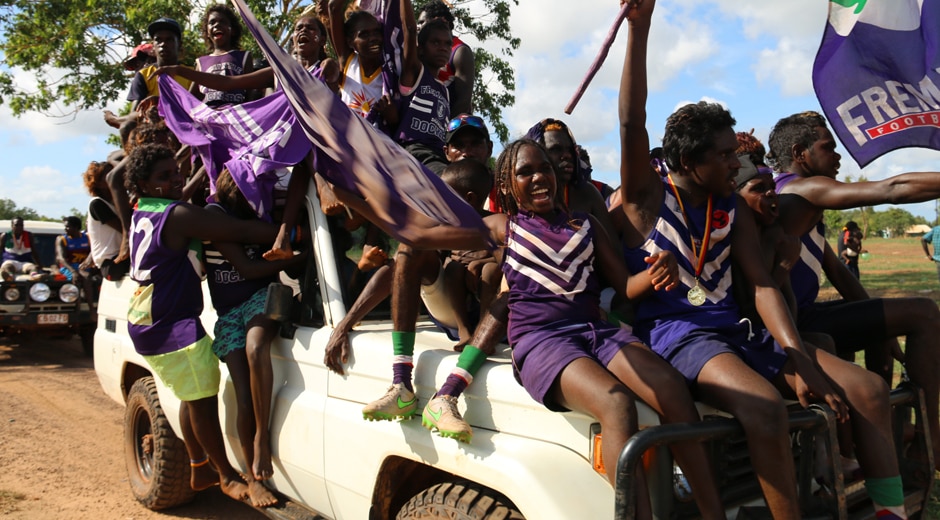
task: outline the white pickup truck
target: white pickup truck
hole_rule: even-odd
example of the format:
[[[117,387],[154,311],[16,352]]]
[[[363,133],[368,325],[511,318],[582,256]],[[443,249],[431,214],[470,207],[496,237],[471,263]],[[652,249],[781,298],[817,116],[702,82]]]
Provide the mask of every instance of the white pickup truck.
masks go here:
[[[314,250],[300,283],[300,296],[294,306],[294,318],[273,344],[274,392],[270,427],[275,471],[270,483],[286,504],[264,510],[267,516],[285,518],[386,519],[599,519],[632,517],[630,478],[620,479],[617,493],[608,483],[596,448],[600,428],[596,420],[578,413],[553,413],[533,401],[513,377],[509,351],[505,344],[486,362],[461,400],[464,416],[474,429],[473,444],[461,444],[423,429],[420,421],[364,422],[360,408],[384,392],[391,378],[391,324],[387,316],[370,316],[351,335],[353,350],[346,376],[330,372],[323,363],[324,349],[332,329],[352,302],[344,293],[339,266],[346,252],[335,250],[328,223],[312,189],[307,198],[307,210],[314,233]],[[99,324],[95,337],[94,366],[105,393],[126,406],[124,448],[131,487],[139,501],[155,510],[191,501],[188,458],[180,438],[178,419],[179,401],[153,376],[146,362],[135,352],[126,330],[127,304],[136,284],[128,278],[120,282],[104,282],[98,306]],[[700,425],[658,426],[658,416],[641,406],[640,423],[648,427],[625,452],[617,469],[642,464],[646,469],[657,518],[696,518],[695,506],[674,484],[673,465],[664,444],[677,438],[710,438],[728,514],[746,518],[749,510],[738,506],[758,502],[760,494],[750,469],[737,422],[726,418],[708,419]],[[831,418],[825,410],[794,412],[791,422],[806,507],[826,512],[821,518],[867,518],[850,514],[852,505],[864,501],[846,487],[841,496],[823,499],[813,496],[809,485],[814,439],[827,437]],[[424,403],[443,382],[458,359],[451,342],[428,322],[420,322],[415,349],[417,396]],[[219,413],[230,459],[244,469],[236,435],[234,389],[223,366]],[[211,331],[215,318],[206,293],[205,327]],[[928,491],[920,490],[908,503],[922,505]]]

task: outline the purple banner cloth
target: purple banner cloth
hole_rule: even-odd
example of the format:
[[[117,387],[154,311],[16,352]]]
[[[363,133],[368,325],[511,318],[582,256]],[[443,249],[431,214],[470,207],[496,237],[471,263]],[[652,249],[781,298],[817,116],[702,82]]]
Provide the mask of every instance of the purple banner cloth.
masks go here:
[[[381,222],[375,222],[399,240],[408,241],[406,237],[418,234],[410,225],[418,212],[439,223],[484,231],[485,227],[479,214],[439,178],[423,166],[402,148],[353,112],[323,83],[312,78],[303,67],[282,50],[263,28],[242,0],[232,1],[270,63],[302,128],[314,146],[314,165],[317,171],[331,182],[363,197]]]
[[[360,0],[359,8],[373,14],[382,25],[383,29],[383,62],[382,66],[383,86],[384,93],[389,95],[394,103],[400,103],[401,97],[398,86],[400,73],[402,66],[402,57],[404,44],[400,11],[400,0]],[[367,119],[374,124],[378,122],[379,128],[389,134],[393,132],[395,128],[388,128],[380,114],[373,108]]]
[[[182,143],[189,145],[201,156],[209,176],[213,195],[215,181],[223,167],[228,168],[236,184],[261,218],[269,219],[273,203],[273,189],[277,179],[275,170],[292,166],[302,160],[313,148],[299,126],[284,93],[280,91],[256,101],[214,109],[201,102],[168,76],[164,75],[158,79],[160,90],[159,109],[168,126]]]
[[[862,167],[889,151],[906,147],[921,147],[940,149],[940,57],[937,52],[940,41],[940,0],[870,0],[864,1],[832,0],[829,5],[828,23],[814,64],[813,81],[818,100],[835,132],[847,150]]]

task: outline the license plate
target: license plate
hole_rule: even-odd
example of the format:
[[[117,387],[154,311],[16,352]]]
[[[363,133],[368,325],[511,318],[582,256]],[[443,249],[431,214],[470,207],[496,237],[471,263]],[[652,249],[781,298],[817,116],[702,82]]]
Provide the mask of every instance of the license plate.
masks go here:
[[[37,318],[37,324],[68,324],[68,314],[40,314]]]

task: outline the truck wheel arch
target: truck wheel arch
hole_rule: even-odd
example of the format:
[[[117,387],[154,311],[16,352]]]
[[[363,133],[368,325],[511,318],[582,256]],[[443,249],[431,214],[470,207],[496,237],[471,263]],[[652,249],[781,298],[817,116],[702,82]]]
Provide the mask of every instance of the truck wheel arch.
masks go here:
[[[392,456],[384,461],[376,477],[370,520],[406,520],[412,518],[436,518],[424,516],[416,516],[412,514],[434,500],[463,495],[468,492],[478,494],[483,502],[489,502],[484,497],[490,497],[494,503],[505,507],[499,510],[514,513],[503,516],[481,516],[480,519],[501,518],[519,520],[524,518],[516,509],[512,502],[498,492],[480,484],[411,459]],[[462,518],[459,516],[441,516],[441,518]]]

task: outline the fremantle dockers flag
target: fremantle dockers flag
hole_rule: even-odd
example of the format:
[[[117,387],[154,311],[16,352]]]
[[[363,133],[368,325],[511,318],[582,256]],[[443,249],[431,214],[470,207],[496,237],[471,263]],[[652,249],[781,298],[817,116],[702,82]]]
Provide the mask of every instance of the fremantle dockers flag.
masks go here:
[[[854,159],[863,167],[879,156],[892,150],[905,147],[921,147],[940,149],[940,0],[831,0],[829,6],[829,20],[814,64],[813,81],[818,100],[835,132]]]
[[[215,108],[207,106],[167,75],[161,75],[158,80],[160,90],[159,109],[168,126],[182,143],[189,145],[201,156],[210,180],[211,193],[215,194],[215,182],[223,167],[229,170],[234,181],[259,217],[268,220],[273,206],[273,190],[277,180],[277,170],[292,166],[301,161],[312,149],[310,142],[300,129],[283,92],[279,91],[271,95],[252,102]]]
[[[379,221],[374,223],[400,240],[407,242],[409,236],[413,237],[418,214],[442,224],[485,230],[482,220],[476,211],[442,181],[396,143],[353,112],[322,82],[313,78],[302,66],[285,52],[262,27],[242,0],[233,0],[236,9],[268,59],[276,76],[286,95],[298,123],[314,147],[314,168],[332,183],[364,197]]]

